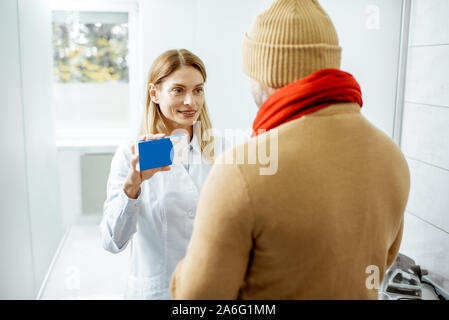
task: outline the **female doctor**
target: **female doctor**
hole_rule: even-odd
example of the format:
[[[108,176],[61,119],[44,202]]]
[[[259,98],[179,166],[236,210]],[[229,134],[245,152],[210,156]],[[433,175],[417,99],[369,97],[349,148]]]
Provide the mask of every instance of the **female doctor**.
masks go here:
[[[121,145],[117,150],[113,158],[107,186],[107,198],[104,204],[103,216],[100,226],[104,248],[113,253],[122,252],[131,241],[131,262],[125,299],[170,299],[169,283],[173,272],[178,262],[184,257],[192,232],[198,198],[203,184],[209,172],[214,155],[212,138],[205,142],[201,139],[208,129],[212,129],[204,98],[204,83],[207,79],[204,64],[197,56],[186,50],[169,50],[159,56],[151,66],[148,77],[146,106],[141,135],[137,140],[155,139],[184,130],[189,135],[189,164],[175,164],[165,167],[136,172],[138,157],[135,153],[134,142]]]

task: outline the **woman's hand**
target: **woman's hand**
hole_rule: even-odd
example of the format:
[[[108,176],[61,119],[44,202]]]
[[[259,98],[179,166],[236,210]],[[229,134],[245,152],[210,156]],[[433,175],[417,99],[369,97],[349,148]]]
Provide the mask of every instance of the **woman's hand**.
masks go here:
[[[135,147],[133,143],[132,147],[132,151],[131,166],[126,179],[125,180],[123,188],[126,195],[130,198],[136,199],[138,195],[140,188],[142,182],[150,178],[159,171],[169,171],[171,166],[166,166],[158,168],[150,169],[142,171],[136,171],[136,165],[139,160],[139,156],[137,154],[136,156]],[[138,137],[137,141],[155,140],[161,138],[165,136],[165,134],[154,134],[156,135],[149,134],[149,135]]]

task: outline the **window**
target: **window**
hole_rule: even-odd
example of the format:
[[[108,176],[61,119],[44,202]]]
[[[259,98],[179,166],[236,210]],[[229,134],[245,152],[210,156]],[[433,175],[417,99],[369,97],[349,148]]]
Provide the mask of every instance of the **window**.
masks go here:
[[[110,10],[105,5],[102,11],[90,10],[53,10],[52,14],[53,42],[53,101],[54,105],[56,137],[58,145],[83,144],[89,144],[95,141],[99,143],[115,143],[132,135],[136,130],[137,116],[136,103],[138,92],[135,85],[138,81],[132,79],[137,68],[133,42],[132,32],[136,31],[130,19],[137,14],[131,10]]]
[[[54,67],[55,83],[101,83],[109,81],[119,81],[123,83],[128,83],[128,66],[127,62],[128,50],[128,13],[67,12],[53,11],[53,31]]]

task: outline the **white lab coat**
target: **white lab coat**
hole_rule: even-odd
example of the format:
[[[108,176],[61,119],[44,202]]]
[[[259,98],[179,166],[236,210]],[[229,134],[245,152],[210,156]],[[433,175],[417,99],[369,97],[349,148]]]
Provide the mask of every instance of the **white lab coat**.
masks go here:
[[[103,216],[100,226],[104,248],[113,253],[117,253],[125,249],[131,241],[131,265],[125,295],[125,299],[171,299],[169,285],[172,274],[177,264],[185,255],[190,238],[192,233],[197,204],[202,186],[212,166],[201,156],[201,150],[198,141],[194,136],[189,146],[189,167],[188,172],[183,164],[173,164],[170,171],[158,172],[151,178],[142,183],[140,193],[137,199],[129,199],[123,191],[123,184],[130,168],[131,150],[131,143],[121,145],[117,150],[112,160],[110,173],[107,185],[107,198],[104,204]],[[216,143],[215,152],[217,156],[223,150],[223,146]]]

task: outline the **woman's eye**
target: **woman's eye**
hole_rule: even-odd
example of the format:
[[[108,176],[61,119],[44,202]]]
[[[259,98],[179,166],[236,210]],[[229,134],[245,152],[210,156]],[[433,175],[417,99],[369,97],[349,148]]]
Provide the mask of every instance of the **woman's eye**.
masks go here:
[[[174,88],[173,91],[174,93],[178,94],[182,93],[182,89],[180,88]]]
[[[199,94],[203,93],[203,89],[201,88],[199,88],[194,91],[198,94]]]

